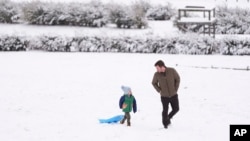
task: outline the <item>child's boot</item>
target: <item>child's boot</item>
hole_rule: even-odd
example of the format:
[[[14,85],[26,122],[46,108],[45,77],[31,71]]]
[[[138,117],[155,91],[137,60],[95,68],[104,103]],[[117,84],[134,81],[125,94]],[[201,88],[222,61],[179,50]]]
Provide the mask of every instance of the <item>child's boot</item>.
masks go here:
[[[131,126],[131,123],[129,122],[127,122],[127,126]]]
[[[125,118],[123,118],[120,122],[120,124],[124,124],[125,120]]]

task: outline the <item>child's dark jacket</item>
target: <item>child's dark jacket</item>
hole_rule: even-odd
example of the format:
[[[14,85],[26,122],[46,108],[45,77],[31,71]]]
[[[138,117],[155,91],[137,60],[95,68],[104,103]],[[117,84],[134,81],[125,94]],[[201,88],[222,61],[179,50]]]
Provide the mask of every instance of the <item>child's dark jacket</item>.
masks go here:
[[[126,94],[122,96],[121,97],[119,101],[119,106],[122,110],[123,108],[123,112],[131,112],[132,110],[132,108],[134,113],[137,112],[137,106],[135,97],[132,95],[130,95],[130,96]]]

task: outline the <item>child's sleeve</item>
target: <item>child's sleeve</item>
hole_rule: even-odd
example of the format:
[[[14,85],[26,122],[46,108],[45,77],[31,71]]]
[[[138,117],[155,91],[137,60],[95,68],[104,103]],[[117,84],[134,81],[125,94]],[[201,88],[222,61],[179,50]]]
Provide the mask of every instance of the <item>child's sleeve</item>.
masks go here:
[[[137,111],[137,106],[136,99],[134,97],[133,106],[133,112],[136,113]]]
[[[121,110],[122,108],[122,106],[124,102],[125,98],[124,94],[123,97],[122,95],[119,101],[119,106]]]

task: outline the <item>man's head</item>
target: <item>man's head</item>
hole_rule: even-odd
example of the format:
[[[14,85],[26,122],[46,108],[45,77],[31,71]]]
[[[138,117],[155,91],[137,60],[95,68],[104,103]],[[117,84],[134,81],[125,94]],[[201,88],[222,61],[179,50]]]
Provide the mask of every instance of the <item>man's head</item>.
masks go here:
[[[163,61],[162,60],[158,60],[155,64],[155,66],[157,70],[157,72],[165,72],[166,68],[166,67]]]

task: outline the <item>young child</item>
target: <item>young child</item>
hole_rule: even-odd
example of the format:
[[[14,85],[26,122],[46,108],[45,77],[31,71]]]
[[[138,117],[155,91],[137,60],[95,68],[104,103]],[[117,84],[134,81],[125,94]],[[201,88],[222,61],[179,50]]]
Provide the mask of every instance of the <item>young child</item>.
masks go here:
[[[130,118],[131,119],[130,113],[132,110],[133,108],[133,112],[136,113],[137,109],[136,100],[134,96],[132,94],[131,88],[126,86],[121,86],[122,91],[123,89],[124,94],[125,95],[121,96],[119,103],[120,108],[122,109],[125,114],[123,119],[119,122],[122,124],[127,120],[127,126],[131,126]]]

